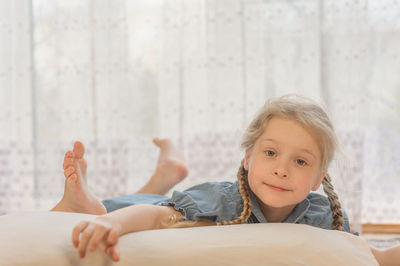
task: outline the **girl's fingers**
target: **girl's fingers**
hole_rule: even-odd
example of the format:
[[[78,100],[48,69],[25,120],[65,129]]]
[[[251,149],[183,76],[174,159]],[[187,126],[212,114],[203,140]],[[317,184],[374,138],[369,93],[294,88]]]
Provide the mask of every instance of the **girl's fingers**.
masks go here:
[[[96,225],[92,223],[91,222],[81,234],[81,239],[80,237],[78,248],[78,252],[81,258],[83,258],[84,257],[86,252],[87,246],[91,238],[96,227]]]
[[[103,242],[105,241],[101,241],[98,245],[98,250],[99,248],[102,252],[106,253],[106,249],[109,247]]]
[[[115,248],[119,238],[120,227],[115,225],[113,226],[109,223],[102,221],[94,221],[90,222],[86,221],[83,221],[73,228],[72,240],[74,245],[78,250],[79,255],[82,259],[84,257],[87,249],[93,252],[97,248],[109,255],[114,261],[119,261],[119,251]]]
[[[102,225],[97,225],[95,228],[94,232],[88,244],[88,249],[91,251],[97,250],[96,249],[98,245],[100,241],[101,242],[104,237],[109,229],[109,228],[106,227]]]
[[[118,234],[116,229],[114,228],[112,229],[111,229],[107,236],[106,241],[107,245],[108,245],[112,246],[117,244],[118,240],[118,238],[119,234]]]
[[[112,246],[108,248],[107,248],[106,252],[110,257],[113,260],[117,262],[118,262],[120,258],[119,251],[117,247],[118,246]]]
[[[79,236],[82,231],[85,230],[89,223],[88,221],[81,221],[80,223],[73,228],[72,237],[72,241],[75,248],[77,248],[79,244]]]

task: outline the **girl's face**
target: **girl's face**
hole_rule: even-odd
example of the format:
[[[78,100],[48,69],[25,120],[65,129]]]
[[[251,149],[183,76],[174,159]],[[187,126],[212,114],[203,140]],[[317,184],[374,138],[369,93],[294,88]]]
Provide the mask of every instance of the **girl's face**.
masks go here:
[[[274,117],[267,124],[263,134],[258,138],[252,150],[246,152],[244,163],[245,170],[248,170],[248,179],[250,188],[257,197],[265,206],[274,208],[293,207],[297,204],[305,199],[311,190],[317,190],[327,172],[321,172],[321,153],[317,143],[313,136],[299,123],[293,120]]]

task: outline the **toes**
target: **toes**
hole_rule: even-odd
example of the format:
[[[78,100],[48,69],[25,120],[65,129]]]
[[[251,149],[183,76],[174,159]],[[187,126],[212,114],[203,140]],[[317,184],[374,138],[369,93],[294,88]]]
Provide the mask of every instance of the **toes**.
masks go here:
[[[82,170],[80,171],[85,171],[87,167],[87,164],[85,160],[83,159],[79,159],[76,161],[78,161],[80,169]]]
[[[160,139],[159,138],[155,138],[154,137],[153,142],[156,146],[160,146]]]
[[[166,147],[171,146],[172,143],[170,139],[166,138],[162,139],[158,138],[154,138],[153,141],[154,144],[159,147],[162,148]]]
[[[163,148],[168,148],[172,146],[172,143],[170,139],[166,138],[162,139],[159,139],[158,142],[160,147]]]
[[[70,151],[68,151],[65,155],[64,161],[63,164],[63,169],[65,169],[69,166],[73,165],[74,159],[74,152]]]
[[[76,183],[78,177],[76,173],[74,173],[68,177],[67,180],[68,181],[75,182]]]
[[[71,166],[67,167],[64,171],[64,175],[66,178],[70,178],[70,177],[74,172],[75,174],[75,168]]]
[[[63,169],[65,169],[71,166],[74,166],[74,161],[75,160],[71,159],[67,158],[69,159],[65,159],[63,165]]]
[[[73,150],[77,159],[79,159],[83,158],[84,152],[85,152],[85,148],[82,142],[78,141],[77,140],[74,144],[74,146]]]
[[[64,160],[68,158],[74,158],[74,152],[72,151],[67,151],[65,154]]]

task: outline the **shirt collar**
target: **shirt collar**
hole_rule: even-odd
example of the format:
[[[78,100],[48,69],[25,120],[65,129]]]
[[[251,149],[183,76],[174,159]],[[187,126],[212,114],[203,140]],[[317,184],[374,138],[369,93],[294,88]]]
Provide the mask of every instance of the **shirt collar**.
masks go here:
[[[298,203],[292,211],[288,216],[283,222],[286,223],[295,223],[302,219],[308,210],[310,206],[310,202],[306,197],[302,202]],[[252,212],[257,220],[261,223],[266,223],[268,222],[264,216],[258,203],[255,194],[250,190],[251,199],[252,203]]]
[[[292,211],[284,221],[284,223],[296,223],[304,217],[310,206],[310,202],[307,197],[302,202],[298,203]]]
[[[267,221],[262,212],[257,201],[257,199],[253,192],[250,190],[251,199],[252,203],[252,212],[257,220],[261,223],[266,223]]]

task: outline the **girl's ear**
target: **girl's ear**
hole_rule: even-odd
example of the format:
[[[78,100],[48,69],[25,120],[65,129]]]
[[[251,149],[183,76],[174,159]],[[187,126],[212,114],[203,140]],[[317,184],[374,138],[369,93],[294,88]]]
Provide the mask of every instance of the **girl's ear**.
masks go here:
[[[312,191],[316,191],[320,186],[327,173],[327,171],[325,171],[320,175],[322,176],[318,179],[317,180],[313,187],[312,186]]]
[[[249,165],[250,156],[251,152],[248,150],[246,150],[244,161],[244,167],[246,171],[248,171]]]

